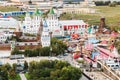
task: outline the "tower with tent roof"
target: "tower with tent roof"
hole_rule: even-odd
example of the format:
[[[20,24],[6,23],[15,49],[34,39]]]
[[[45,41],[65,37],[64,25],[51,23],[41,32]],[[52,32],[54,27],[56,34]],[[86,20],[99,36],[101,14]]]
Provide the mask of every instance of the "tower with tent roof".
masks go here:
[[[45,19],[43,19],[42,22],[43,23],[42,28],[41,37],[41,41],[42,47],[45,47],[50,46],[51,38],[49,28]]]
[[[61,30],[58,19],[57,14],[56,15],[53,8],[51,8],[48,14],[48,16],[46,20],[49,30],[52,31],[52,35],[54,36],[58,36],[62,33],[61,32],[60,28]]]
[[[73,57],[75,59],[76,59],[80,57],[80,50],[77,44],[75,51],[74,49],[75,54],[74,52]]]

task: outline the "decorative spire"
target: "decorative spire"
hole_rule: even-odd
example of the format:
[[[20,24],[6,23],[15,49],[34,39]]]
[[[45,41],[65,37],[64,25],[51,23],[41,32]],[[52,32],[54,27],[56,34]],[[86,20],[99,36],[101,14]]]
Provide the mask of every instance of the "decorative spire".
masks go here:
[[[48,27],[46,20],[44,18],[43,27]]]
[[[37,15],[42,15],[44,13],[37,8],[34,14]]]
[[[75,52],[80,52],[80,50],[78,46],[77,46],[75,50]]]
[[[53,8],[51,8],[49,14],[55,14]]]

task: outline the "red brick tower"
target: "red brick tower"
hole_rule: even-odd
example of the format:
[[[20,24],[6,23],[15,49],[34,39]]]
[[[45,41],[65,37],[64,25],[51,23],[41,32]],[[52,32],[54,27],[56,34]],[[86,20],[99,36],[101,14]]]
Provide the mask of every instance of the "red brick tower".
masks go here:
[[[40,39],[43,29],[43,23],[41,19],[39,30],[38,28],[37,39],[38,40],[40,41]]]
[[[105,18],[103,16],[100,20],[99,31],[98,29],[99,33],[102,33],[103,32],[103,28],[105,28]]]

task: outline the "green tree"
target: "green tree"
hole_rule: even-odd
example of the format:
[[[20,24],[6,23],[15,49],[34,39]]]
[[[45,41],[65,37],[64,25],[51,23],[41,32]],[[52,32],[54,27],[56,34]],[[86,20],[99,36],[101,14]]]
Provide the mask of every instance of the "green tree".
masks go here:
[[[28,70],[28,62],[26,61],[24,61],[24,70]]]
[[[19,49],[18,48],[14,48],[14,49],[11,53],[11,55],[18,54],[19,53]]]
[[[81,71],[77,68],[69,66],[68,67],[64,67],[61,72],[63,73],[60,73],[65,75],[60,76],[65,80],[79,80],[79,79],[82,75],[81,76]]]
[[[15,79],[17,75],[14,69],[11,69],[9,72],[9,76],[12,80],[16,80]]]
[[[62,41],[55,38],[52,38],[51,45],[52,43],[52,49],[53,47],[52,53],[55,55],[63,54],[64,52],[67,48],[66,44],[62,42]]]
[[[32,61],[34,62],[31,62],[29,66],[29,70],[28,72],[30,77],[29,77],[30,79],[28,80],[79,80],[79,79],[81,76],[81,70],[77,68],[73,67],[71,67],[69,63],[63,61],[59,61],[55,60],[56,61],[47,60],[43,60],[39,62]]]
[[[66,62],[60,61],[56,61],[54,65],[54,68],[58,69],[62,69],[64,67],[70,66],[70,64]]]
[[[11,66],[8,62],[7,64],[3,65],[7,70],[8,71],[13,68]]]
[[[0,66],[0,79],[3,80],[8,80],[8,73],[6,68],[4,67],[6,66]]]
[[[14,70],[15,72],[16,70],[17,64],[15,62],[12,66],[12,67]]]

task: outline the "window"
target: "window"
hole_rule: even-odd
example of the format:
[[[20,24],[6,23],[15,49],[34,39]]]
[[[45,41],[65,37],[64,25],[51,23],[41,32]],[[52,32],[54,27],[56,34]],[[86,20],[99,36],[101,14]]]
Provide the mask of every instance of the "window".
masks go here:
[[[116,65],[116,67],[119,67],[119,65]]]
[[[40,45],[40,43],[37,44]]]
[[[114,67],[114,65],[111,65],[111,67]]]

